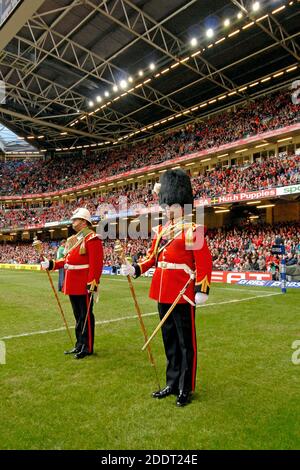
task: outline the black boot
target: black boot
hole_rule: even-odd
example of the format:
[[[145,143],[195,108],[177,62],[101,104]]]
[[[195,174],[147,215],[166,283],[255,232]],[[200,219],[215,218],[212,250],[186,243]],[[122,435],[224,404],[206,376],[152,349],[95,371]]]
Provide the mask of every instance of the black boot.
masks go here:
[[[152,397],[155,398],[160,399],[165,398],[170,395],[176,395],[178,392],[178,390],[176,390],[169,386],[166,386],[166,387],[160,390],[156,391],[152,393]]]
[[[178,397],[177,395],[176,404],[178,407],[182,407],[185,406],[190,403],[191,397],[191,393],[189,392],[180,391]]]
[[[71,354],[75,354],[79,352],[81,348],[82,347],[74,347],[73,349],[64,351],[65,356],[66,355]]]
[[[93,353],[90,353],[85,345],[83,346],[82,346],[81,350],[76,353],[74,357],[76,359],[82,359],[87,356],[91,355]]]

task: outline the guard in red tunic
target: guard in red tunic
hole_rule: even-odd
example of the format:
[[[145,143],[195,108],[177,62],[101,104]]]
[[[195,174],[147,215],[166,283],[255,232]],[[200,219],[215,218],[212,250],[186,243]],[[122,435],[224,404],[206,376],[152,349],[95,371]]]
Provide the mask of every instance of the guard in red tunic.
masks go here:
[[[67,354],[74,354],[76,359],[81,359],[89,355],[93,354],[95,318],[93,312],[93,295],[97,290],[102,271],[103,261],[103,250],[102,243],[91,227],[91,216],[88,210],[84,208],[78,208],[71,217],[73,229],[78,233],[68,238],[65,249],[65,257],[56,261],[50,260],[46,260],[41,263],[43,269],[56,270],[63,267],[65,271],[65,276],[63,288],[63,293],[69,296],[76,321],[75,331],[76,335],[76,343],[73,349],[64,353]]]
[[[169,170],[160,177],[159,204],[166,209],[168,223],[164,226],[159,225],[146,259],[141,263],[131,265],[122,265],[121,274],[130,275],[136,278],[151,268],[156,267],[150,290],[150,297],[158,302],[158,309],[161,320],[173,303],[181,290],[191,280],[176,306],[163,325],[162,330],[163,341],[167,360],[166,377],[166,387],[153,393],[152,397],[160,399],[172,394],[178,395],[176,401],[177,406],[184,406],[189,403],[192,393],[195,389],[197,358],[195,320],[195,304],[204,303],[207,299],[210,287],[212,267],[212,258],[205,239],[205,230],[203,226],[198,226],[185,220],[184,213],[191,213],[193,204],[193,197],[190,179],[186,173],[181,170]]]

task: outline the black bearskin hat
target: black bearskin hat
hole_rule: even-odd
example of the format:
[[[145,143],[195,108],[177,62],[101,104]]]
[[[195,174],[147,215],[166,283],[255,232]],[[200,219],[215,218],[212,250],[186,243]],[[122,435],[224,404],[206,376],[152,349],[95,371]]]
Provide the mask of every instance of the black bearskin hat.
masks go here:
[[[160,179],[159,202],[161,206],[166,205],[170,206],[174,204],[179,204],[182,208],[186,204],[193,205],[193,193],[190,179],[188,175],[184,171],[180,169],[170,170],[164,172]]]

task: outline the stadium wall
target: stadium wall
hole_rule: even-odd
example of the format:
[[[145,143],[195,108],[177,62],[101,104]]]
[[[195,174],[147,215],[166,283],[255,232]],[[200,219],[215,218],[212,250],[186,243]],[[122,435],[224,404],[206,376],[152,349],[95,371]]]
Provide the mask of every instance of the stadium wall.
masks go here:
[[[288,222],[293,221],[300,220],[300,203],[298,202],[293,202],[291,203],[281,204],[277,206],[277,204],[274,208],[273,215],[273,219],[272,223],[283,222]]]

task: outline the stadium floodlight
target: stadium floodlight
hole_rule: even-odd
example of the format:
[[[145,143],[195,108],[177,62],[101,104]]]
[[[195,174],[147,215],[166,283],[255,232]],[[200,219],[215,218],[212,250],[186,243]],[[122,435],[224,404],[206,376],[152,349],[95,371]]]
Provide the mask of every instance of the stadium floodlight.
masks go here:
[[[252,10],[255,12],[259,11],[260,7],[260,3],[259,1],[255,1],[252,5]]]
[[[209,28],[208,30],[207,28],[206,35],[208,38],[212,38],[214,36],[214,32],[212,28]]]
[[[229,155],[229,153],[225,153],[225,154],[220,155],[216,158],[222,158]]]
[[[110,95],[108,91],[105,91],[104,93],[105,97],[109,97]]]
[[[240,19],[244,18],[243,17],[243,13],[241,12],[240,12],[237,14],[237,18]]]
[[[99,94],[96,98],[96,100],[98,103],[102,102],[102,98]]]
[[[141,78],[144,74],[143,70],[139,70],[138,74]]]
[[[257,145],[256,144],[255,148],[259,148],[269,145],[269,143],[265,143]]]
[[[124,80],[121,80],[119,84],[121,89],[126,89],[128,85],[127,81],[123,79]]]
[[[118,91],[118,86],[116,85],[113,86],[113,91],[116,92]]]
[[[128,78],[128,82],[131,83],[133,82],[133,77],[129,76]]]
[[[89,101],[89,107],[93,107],[94,106],[94,102],[93,101]]]
[[[156,68],[154,63],[152,63],[154,62],[150,63],[149,67],[151,71],[155,70],[155,68]]]
[[[197,46],[198,43],[197,38],[193,37],[190,41],[190,45],[193,47]]]
[[[229,27],[230,25],[230,19],[228,18],[224,20],[224,25],[225,27]]]

